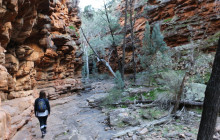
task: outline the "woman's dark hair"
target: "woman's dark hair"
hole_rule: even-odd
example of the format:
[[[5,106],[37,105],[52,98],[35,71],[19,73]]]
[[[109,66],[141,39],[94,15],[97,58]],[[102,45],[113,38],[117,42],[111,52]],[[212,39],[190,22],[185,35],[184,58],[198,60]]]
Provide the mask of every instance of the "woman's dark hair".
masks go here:
[[[46,94],[45,91],[40,91],[40,98],[46,98]]]

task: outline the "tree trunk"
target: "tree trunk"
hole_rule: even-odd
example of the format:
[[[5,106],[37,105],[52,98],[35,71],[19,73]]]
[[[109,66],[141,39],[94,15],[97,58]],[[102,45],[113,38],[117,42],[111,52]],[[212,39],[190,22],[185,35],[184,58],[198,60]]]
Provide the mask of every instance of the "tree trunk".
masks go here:
[[[121,75],[124,82],[124,71],[125,67],[124,69],[125,65],[125,54],[126,44],[126,40],[127,26],[127,14],[128,4],[128,0],[125,0],[126,4],[125,5],[125,16],[124,31],[124,39],[123,46],[122,51],[123,49],[122,63],[122,71]]]
[[[220,104],[220,75],[219,77],[220,71],[220,37],[219,39],[218,46],[214,62],[211,76],[206,89],[205,93],[205,97],[203,107],[202,117],[201,119],[197,140],[212,140],[214,134],[216,122],[219,110]]]
[[[86,55],[85,53],[86,57],[86,67],[87,75],[87,79],[89,79],[89,60],[87,46],[85,52],[86,50]]]
[[[175,114],[178,108],[179,108],[179,103],[180,105],[181,98],[183,91],[186,79],[186,78],[188,74],[188,72],[186,72],[184,76],[179,90],[178,93],[176,100],[176,102],[173,109],[171,113],[174,114]]]
[[[121,61],[120,61],[117,49],[117,44],[116,46],[115,40],[114,33],[111,26],[110,21],[108,14],[107,9],[105,2],[104,1],[105,13],[107,19],[108,25],[112,38],[113,42],[112,41],[112,46],[114,50],[118,64],[118,68],[121,74],[122,71],[121,66]]]
[[[132,54],[133,68],[134,73],[133,74],[134,84],[136,81],[136,68],[135,57],[135,53],[134,38],[134,33],[133,28],[134,30],[134,24],[132,18],[133,13],[132,10],[133,5],[131,4],[133,4],[133,0],[130,0],[130,21],[131,31],[131,35],[132,49]]]
[[[115,73],[112,69],[108,62],[106,62],[103,58],[102,60],[98,54],[91,45],[86,37],[82,28],[81,29],[82,33],[87,43],[92,50],[95,55],[98,59],[100,61],[105,65],[115,78],[117,78]]]

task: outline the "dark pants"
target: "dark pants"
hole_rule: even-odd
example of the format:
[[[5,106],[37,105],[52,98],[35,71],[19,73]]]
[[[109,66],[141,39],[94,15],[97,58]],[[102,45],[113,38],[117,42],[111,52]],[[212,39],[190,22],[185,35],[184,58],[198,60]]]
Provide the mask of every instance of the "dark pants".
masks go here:
[[[47,124],[47,117],[49,116],[44,116],[46,117],[38,117],[38,119],[40,123],[40,128],[42,132],[46,130]]]

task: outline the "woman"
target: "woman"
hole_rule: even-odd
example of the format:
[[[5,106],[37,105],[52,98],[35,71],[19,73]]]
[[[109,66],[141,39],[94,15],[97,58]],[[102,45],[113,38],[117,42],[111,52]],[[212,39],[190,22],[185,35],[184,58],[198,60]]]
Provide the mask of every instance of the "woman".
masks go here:
[[[46,99],[46,95],[44,91],[40,91],[39,99],[38,97],[35,101],[34,108],[35,115],[38,119],[40,123],[40,127],[42,134],[42,138],[44,137],[46,133],[47,123],[47,118],[50,113],[50,107],[48,99]]]

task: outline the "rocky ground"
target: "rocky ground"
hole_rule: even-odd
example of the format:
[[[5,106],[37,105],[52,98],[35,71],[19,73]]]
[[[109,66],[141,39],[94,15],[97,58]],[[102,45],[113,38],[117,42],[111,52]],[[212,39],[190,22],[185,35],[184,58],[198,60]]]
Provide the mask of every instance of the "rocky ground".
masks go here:
[[[68,139],[77,140],[86,140],[99,139],[101,140],[106,139],[110,139],[115,131],[111,130],[106,131],[105,128],[108,127],[105,122],[106,115],[97,109],[91,109],[88,105],[86,99],[94,94],[102,94],[102,88],[91,90],[88,92],[83,92],[79,94],[68,97],[66,97],[56,100],[50,102],[52,109],[51,114],[48,119],[48,132],[44,139],[49,140],[64,140]],[[41,139],[41,133],[39,127],[39,123],[37,119],[33,116],[31,120],[27,124],[27,125],[20,130],[11,140],[20,140],[24,139],[29,140],[36,140]],[[98,83],[95,84],[98,86]]]
[[[48,132],[44,139],[49,140],[106,140],[110,139],[119,140],[152,140],[181,139],[192,140],[196,139],[201,114],[200,110],[196,109],[187,110],[186,108],[182,109],[177,118],[173,118],[168,120],[162,124],[158,125],[145,125],[165,117],[168,111],[164,110],[159,107],[152,107],[148,108],[144,107],[139,107],[134,105],[117,107],[118,108],[91,108],[90,103],[94,103],[101,98],[106,97],[106,92],[114,86],[111,81],[106,81],[104,82],[96,82],[87,87],[85,91],[71,96],[58,99],[50,102],[52,107],[52,112],[48,119]],[[41,140],[41,134],[38,120],[33,116],[31,120],[11,139],[14,140]],[[217,128],[215,138],[218,139],[220,129]],[[133,131],[127,131],[135,128]],[[118,137],[116,137],[120,134],[124,134]]]

